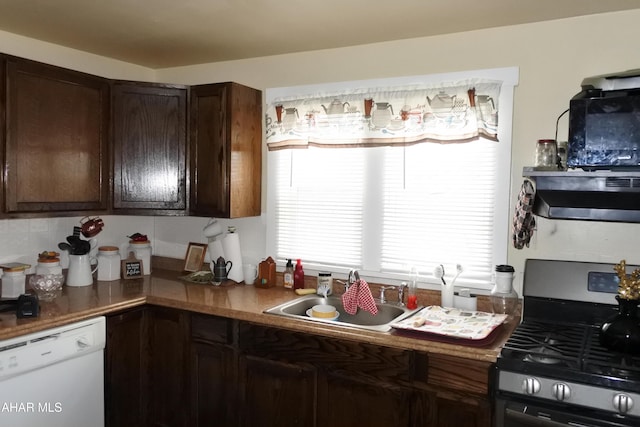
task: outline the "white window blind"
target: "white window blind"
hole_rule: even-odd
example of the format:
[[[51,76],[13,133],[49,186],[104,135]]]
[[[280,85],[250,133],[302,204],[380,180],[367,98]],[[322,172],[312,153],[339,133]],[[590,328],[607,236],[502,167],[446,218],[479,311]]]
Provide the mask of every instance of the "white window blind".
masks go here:
[[[442,264],[453,272],[456,264],[461,264],[465,271],[464,277],[460,279],[470,286],[480,286],[490,278],[493,265],[493,246],[495,205],[497,188],[496,183],[498,161],[497,156],[497,144],[491,141],[480,140],[464,144],[423,144],[402,150],[390,149],[386,151],[382,195],[383,199],[380,265],[383,271],[406,272],[407,265],[414,265],[424,272],[431,273],[436,266]]]
[[[273,214],[277,244],[277,260],[302,258],[307,263],[348,267],[362,265],[363,222],[364,212],[366,158],[363,154],[364,149],[342,150],[313,148],[306,150],[289,150],[274,153],[275,167],[269,169],[273,171],[275,208]]]
[[[422,287],[438,286],[432,272],[437,265],[444,264],[446,280],[451,280],[459,263],[464,269],[455,285],[479,289],[490,289],[493,266],[507,261],[510,173],[511,119],[513,104],[513,86],[518,77],[511,68],[511,87],[501,90],[499,142],[481,139],[463,143],[424,143],[401,147],[335,148],[316,148],[276,150],[268,152],[267,250],[281,266],[289,259],[302,258],[306,271],[327,271],[343,273],[356,267],[367,280],[395,284],[407,279],[410,266],[417,266]]]

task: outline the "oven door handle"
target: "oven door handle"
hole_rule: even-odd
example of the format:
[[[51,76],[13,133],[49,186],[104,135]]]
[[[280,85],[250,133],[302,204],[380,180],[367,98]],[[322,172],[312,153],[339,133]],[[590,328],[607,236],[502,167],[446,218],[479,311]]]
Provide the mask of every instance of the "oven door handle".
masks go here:
[[[506,419],[514,421],[518,424],[516,425],[521,425],[529,427],[566,427],[567,424],[560,423],[550,420],[530,415],[508,408],[505,409]],[[582,424],[572,424],[570,425],[579,427]]]

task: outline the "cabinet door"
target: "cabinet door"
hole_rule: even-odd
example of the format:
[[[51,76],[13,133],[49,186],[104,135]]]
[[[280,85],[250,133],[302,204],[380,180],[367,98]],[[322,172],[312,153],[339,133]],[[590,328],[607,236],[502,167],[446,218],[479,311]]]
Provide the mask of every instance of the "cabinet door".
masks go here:
[[[0,82],[2,82],[0,85],[0,165],[3,167],[0,170],[0,213],[5,212],[5,193],[4,189],[5,179],[4,169],[5,163],[6,132],[4,131],[6,128],[6,109],[7,104],[6,91],[6,65],[7,63],[5,55],[0,54]]]
[[[320,425],[315,423],[315,410],[316,370],[312,366],[286,363],[253,356],[241,356],[240,361],[240,372],[241,396],[239,408],[245,408],[240,414],[240,421],[239,425],[247,427],[259,426],[268,427],[298,426],[302,427]]]
[[[234,354],[229,348],[219,345],[192,343],[191,348],[191,397],[192,413],[191,426],[203,426],[236,427],[238,423],[234,420],[238,417],[237,406],[235,402],[236,393],[233,358]]]
[[[428,394],[410,388],[366,378],[352,372],[333,372],[329,371],[320,376],[318,392],[318,408],[323,408],[318,411],[318,425],[345,426],[376,426],[401,427],[428,426],[431,405]]]
[[[491,427],[491,406],[488,400],[477,402],[466,402],[462,396],[459,400],[455,400],[440,398],[437,401],[437,421],[432,425],[440,427]]]
[[[148,401],[148,413],[149,425],[153,427],[175,427],[188,426],[190,413],[188,364],[189,360],[188,325],[188,313],[182,311],[157,307],[150,307],[148,313],[149,324],[148,328],[149,374]]]
[[[147,385],[146,376],[147,368],[143,341],[146,336],[145,332],[144,309],[136,309],[107,317],[107,339],[105,353],[105,421],[106,427],[141,427],[146,426],[146,410]]]
[[[191,361],[190,365],[192,426],[223,426],[236,427],[238,414],[237,395],[237,370],[236,353],[230,344],[232,339],[232,320],[220,317],[197,314],[191,314]]]
[[[260,91],[234,83],[192,86],[190,98],[191,192],[191,213],[195,215],[231,218],[254,216],[260,215],[261,206],[262,126],[262,100]]]
[[[7,131],[5,164],[6,182],[6,213],[106,210],[108,206],[108,133],[109,87],[106,79],[18,58],[9,58],[7,62]]]
[[[118,82],[113,85],[113,108],[112,112],[114,165],[113,208],[117,213],[174,214],[178,211],[186,209],[187,180],[186,155],[186,111],[187,89],[183,87],[147,84]]]

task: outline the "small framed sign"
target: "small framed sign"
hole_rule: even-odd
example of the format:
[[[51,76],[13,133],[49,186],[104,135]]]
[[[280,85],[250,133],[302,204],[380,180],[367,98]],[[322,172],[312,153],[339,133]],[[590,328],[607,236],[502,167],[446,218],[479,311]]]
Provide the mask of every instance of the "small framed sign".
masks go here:
[[[130,251],[128,258],[121,261],[121,270],[123,279],[130,279],[141,278],[143,275],[143,261],[135,258],[135,253]]]
[[[188,246],[187,252],[185,258],[184,271],[195,272],[199,271],[202,267],[204,261],[207,248],[207,244],[198,243],[190,242]]]

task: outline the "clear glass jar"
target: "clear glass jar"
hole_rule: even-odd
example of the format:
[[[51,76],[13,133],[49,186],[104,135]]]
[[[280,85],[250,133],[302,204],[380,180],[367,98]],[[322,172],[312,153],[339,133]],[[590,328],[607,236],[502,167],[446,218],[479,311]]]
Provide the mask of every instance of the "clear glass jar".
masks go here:
[[[557,144],[555,140],[549,139],[542,139],[538,140],[536,148],[536,159],[535,164],[536,168],[548,170],[554,170],[558,169],[557,152]]]
[[[151,246],[150,241],[135,241],[131,240],[126,253],[134,252],[136,258],[143,261],[143,275],[151,275],[151,260],[152,250]]]
[[[99,251],[97,257],[98,263],[97,281],[112,281],[120,279],[121,260],[118,248],[115,246],[102,246],[98,248]]]
[[[510,315],[514,314],[518,301],[518,294],[513,288],[514,268],[509,265],[498,265],[495,267],[494,280],[494,285],[491,291],[490,298],[493,312],[497,314],[505,314]]]
[[[557,147],[558,165],[561,170],[566,170],[567,168],[567,156],[568,142],[566,141],[557,141]]]

